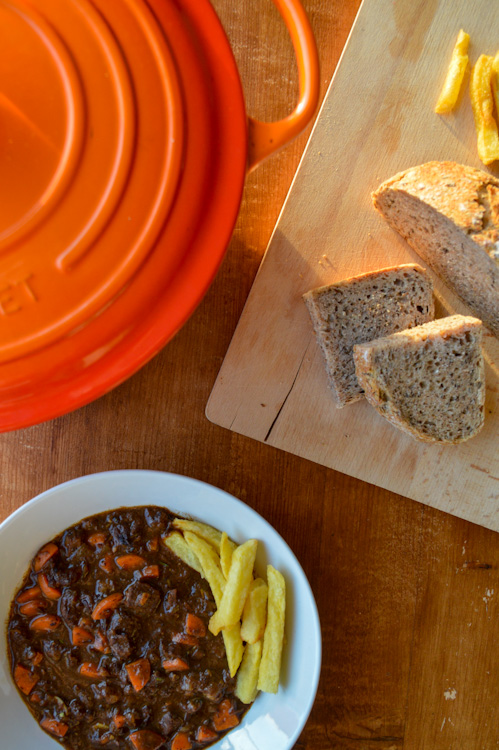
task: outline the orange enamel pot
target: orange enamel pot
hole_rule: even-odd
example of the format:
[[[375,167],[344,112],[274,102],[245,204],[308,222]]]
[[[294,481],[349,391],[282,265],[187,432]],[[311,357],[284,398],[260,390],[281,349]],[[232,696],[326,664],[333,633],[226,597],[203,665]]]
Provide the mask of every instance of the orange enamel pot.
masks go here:
[[[247,116],[238,71],[227,39],[209,0],[0,0],[0,431],[13,430],[50,419],[84,405],[118,385],[150,359],[172,338],[200,302],[219,267],[235,224],[246,172],[297,135],[311,119],[318,101],[319,71],[313,35],[299,0],[274,0],[292,36],[298,64],[300,87],[299,102],[290,116],[276,123],[261,123]]]

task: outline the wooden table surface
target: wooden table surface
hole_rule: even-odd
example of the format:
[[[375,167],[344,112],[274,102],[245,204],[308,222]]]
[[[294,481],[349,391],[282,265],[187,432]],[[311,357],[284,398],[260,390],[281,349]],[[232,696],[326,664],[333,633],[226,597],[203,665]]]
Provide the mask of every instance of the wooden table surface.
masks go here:
[[[316,703],[296,747],[317,750],[329,748],[369,750],[489,750],[499,746],[499,659],[496,653],[499,589],[499,537],[494,533],[215,426],[205,418],[204,408],[306,142],[307,133],[248,176],[238,222],[219,275],[191,320],[155,359],[119,388],[85,408],[46,424],[0,436],[0,520],[42,490],[79,475],[110,469],[143,468],[176,472],[209,482],[242,499],[267,519],[290,544],[309,578],[320,610],[323,639],[322,675]],[[249,112],[260,119],[276,119],[286,114],[297,93],[297,79],[291,46],[283,23],[269,0],[213,0],[239,62]],[[331,80],[358,8],[359,0],[305,0],[320,50],[322,96]]]

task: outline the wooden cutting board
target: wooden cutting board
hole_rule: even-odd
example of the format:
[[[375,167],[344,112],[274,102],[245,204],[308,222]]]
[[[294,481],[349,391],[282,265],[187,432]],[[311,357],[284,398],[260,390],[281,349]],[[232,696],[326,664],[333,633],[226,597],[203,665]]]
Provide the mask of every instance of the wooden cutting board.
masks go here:
[[[320,113],[207,406],[208,419],[227,428],[495,530],[499,530],[499,341],[486,333],[484,345],[487,377],[486,422],[481,434],[460,446],[438,446],[421,444],[392,427],[364,401],[337,410],[328,387],[321,354],[301,295],[311,288],[396,263],[420,261],[372,208],[370,193],[382,181],[401,170],[429,160],[453,160],[482,168],[478,159],[472,114],[468,94],[469,73],[459,106],[452,115],[437,116],[433,110],[460,27],[471,35],[470,60],[473,64],[481,53],[494,54],[499,47],[499,15],[497,3],[483,0],[364,0]],[[442,283],[434,277],[440,316],[452,312],[470,313]]]

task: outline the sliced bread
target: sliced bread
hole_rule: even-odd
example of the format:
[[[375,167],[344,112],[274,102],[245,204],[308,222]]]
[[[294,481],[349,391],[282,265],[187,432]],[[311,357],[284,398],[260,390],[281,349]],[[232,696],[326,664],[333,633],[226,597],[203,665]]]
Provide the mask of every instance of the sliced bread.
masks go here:
[[[374,205],[393,228],[399,232],[413,249],[489,328],[499,338],[499,180],[486,172],[452,162],[428,162],[400,173],[383,183],[372,195]]]
[[[397,427],[423,442],[460,443],[476,435],[483,426],[485,390],[484,366],[481,348],[482,324],[477,318],[456,315],[441,319],[364,344],[353,347],[357,376],[367,399],[379,413]]]
[[[312,320],[317,339],[324,355],[329,382],[335,396],[338,408],[363,398],[363,392],[357,381],[353,357],[354,345],[426,322],[434,317],[433,287],[431,279],[424,269],[414,264],[408,264],[367,273],[309,291],[303,296]]]

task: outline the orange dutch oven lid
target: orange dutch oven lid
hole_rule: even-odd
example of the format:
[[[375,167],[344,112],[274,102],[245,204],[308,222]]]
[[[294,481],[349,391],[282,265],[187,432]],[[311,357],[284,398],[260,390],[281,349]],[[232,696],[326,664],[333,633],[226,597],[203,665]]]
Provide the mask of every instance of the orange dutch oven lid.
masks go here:
[[[246,171],[295,136],[313,116],[318,97],[318,66],[313,36],[298,0],[276,0],[293,38],[300,75],[300,101],[290,116],[277,123],[260,123],[246,116],[240,79],[227,39],[209,0],[0,0],[0,431],[16,429],[50,419],[90,402],[127,378],[154,355],[177,332],[203,297],[221,262],[237,216]]]

